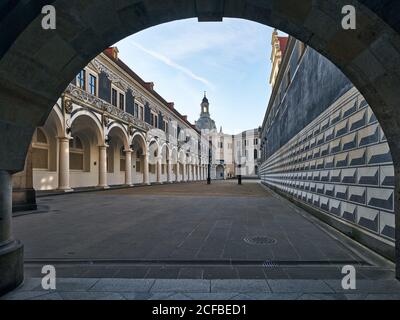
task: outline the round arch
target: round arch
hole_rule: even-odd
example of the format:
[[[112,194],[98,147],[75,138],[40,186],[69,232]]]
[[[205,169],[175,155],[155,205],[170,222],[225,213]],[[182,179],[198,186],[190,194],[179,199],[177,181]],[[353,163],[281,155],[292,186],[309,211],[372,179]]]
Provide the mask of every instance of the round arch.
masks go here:
[[[398,110],[400,99],[398,92],[400,85],[400,25],[394,12],[400,12],[400,2],[396,0],[369,1],[361,0],[327,0],[323,1],[303,0],[300,6],[297,0],[206,0],[202,1],[184,0],[166,0],[162,1],[146,0],[130,2],[123,0],[103,0],[95,3],[79,0],[48,0],[46,4],[51,4],[57,7],[57,29],[50,31],[40,28],[42,4],[35,0],[27,0],[0,17],[0,28],[8,30],[7,34],[1,35],[2,46],[0,50],[0,133],[2,137],[0,153],[14,156],[0,158],[0,170],[8,174],[22,170],[30,141],[35,128],[43,125],[59,96],[77,72],[101,51],[129,35],[158,24],[180,19],[197,17],[202,21],[218,21],[225,17],[234,17],[250,20],[278,28],[302,41],[322,54],[339,67],[366,99],[378,119],[387,138],[391,150],[396,177],[396,195],[399,191],[400,173],[400,114]],[[350,2],[355,6],[358,24],[356,30],[344,30],[341,26],[342,8]],[[400,250],[399,197],[395,200],[396,224],[396,245],[397,275],[400,276]],[[9,21],[19,21],[10,29]],[[100,129],[99,140],[104,138]],[[29,70],[28,74],[20,70]]]
[[[146,155],[147,153],[147,145],[145,136],[141,133],[137,131],[132,136],[129,143],[131,147],[135,152],[138,147],[139,147],[142,149],[143,155]]]
[[[73,131],[74,126],[78,126],[81,127],[77,130],[88,130],[88,129],[94,132],[98,145],[102,145],[105,143],[103,126],[101,124],[98,118],[92,113],[86,110],[80,110],[80,111],[74,114],[71,118],[68,123],[69,127],[72,131],[72,135],[74,133],[74,129]],[[86,124],[87,125],[82,124],[81,126],[79,122],[85,122]],[[90,121],[81,121],[84,119],[88,119]]]
[[[129,150],[130,148],[129,138],[128,133],[127,133],[125,128],[120,123],[116,122],[115,122],[111,124],[111,125],[108,129],[108,133],[106,134],[110,137],[115,136],[119,138],[122,142],[125,149],[125,150]]]

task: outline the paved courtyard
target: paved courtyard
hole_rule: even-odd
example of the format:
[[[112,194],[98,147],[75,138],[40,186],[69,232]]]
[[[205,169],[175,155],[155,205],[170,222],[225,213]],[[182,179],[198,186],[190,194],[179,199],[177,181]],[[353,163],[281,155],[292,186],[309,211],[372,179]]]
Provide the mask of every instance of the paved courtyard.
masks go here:
[[[46,294],[37,290],[41,267],[45,264],[56,265],[57,277],[61,281],[88,285],[87,289],[88,297],[99,291],[99,298],[115,293],[118,298],[133,298],[136,291],[131,288],[131,296],[121,295],[121,288],[133,281],[144,281],[149,287],[136,298],[151,298],[156,296],[167,298],[186,293],[186,297],[194,297],[193,287],[204,286],[200,293],[212,295],[229,292],[231,299],[246,291],[250,296],[259,294],[275,296],[285,294],[292,298],[301,298],[305,294],[326,294],[330,297],[345,297],[339,288],[342,277],[341,271],[342,265],[351,264],[357,268],[357,280],[370,284],[389,281],[392,294],[400,291],[394,278],[394,266],[390,263],[326,226],[313,217],[268,190],[256,181],[246,181],[240,186],[234,181],[218,181],[208,185],[203,182],[161,185],[40,197],[39,210],[35,213],[17,215],[14,220],[15,236],[25,244],[26,285],[14,294],[36,297]],[[162,280],[168,281],[177,280],[169,289],[169,295],[159,296],[158,283]],[[95,290],[105,281],[109,283],[108,289]],[[222,288],[212,290],[212,285],[221,281]],[[55,297],[67,296],[72,287],[68,290],[60,288],[64,293]],[[252,240],[267,240],[266,243],[252,243]],[[189,279],[192,284],[179,289]],[[246,289],[237,289],[244,284]],[[365,298],[369,293],[363,292]]]

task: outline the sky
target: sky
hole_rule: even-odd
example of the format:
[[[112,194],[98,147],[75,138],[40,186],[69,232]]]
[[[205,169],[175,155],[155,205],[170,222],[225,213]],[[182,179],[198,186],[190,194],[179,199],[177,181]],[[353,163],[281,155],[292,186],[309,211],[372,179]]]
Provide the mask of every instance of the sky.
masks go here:
[[[154,88],[165,100],[175,103],[175,108],[182,114],[188,116],[188,120],[193,123],[200,117],[200,103],[206,90],[209,101],[211,117],[215,120],[218,130],[222,127],[224,133],[233,134],[261,126],[271,90],[268,82],[271,67],[270,58],[272,29],[264,25],[245,20],[225,18],[223,22],[197,22],[197,19],[186,19],[163,24],[150,28],[126,38],[116,44],[119,50],[119,57],[146,82],[154,82]]]

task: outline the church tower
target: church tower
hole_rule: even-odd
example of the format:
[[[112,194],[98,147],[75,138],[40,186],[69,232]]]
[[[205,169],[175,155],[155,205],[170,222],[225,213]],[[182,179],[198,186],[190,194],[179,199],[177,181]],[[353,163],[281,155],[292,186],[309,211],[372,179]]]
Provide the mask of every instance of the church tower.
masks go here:
[[[209,106],[209,102],[206,96],[206,92],[204,92],[204,96],[200,106],[201,106],[201,110],[200,117],[195,123],[197,129],[202,130],[207,130],[211,131],[212,130],[216,130],[216,126],[214,120],[210,118]]]
[[[200,117],[205,116],[210,116],[209,111],[209,102],[206,96],[206,92],[204,92],[204,96],[201,104],[201,112]]]

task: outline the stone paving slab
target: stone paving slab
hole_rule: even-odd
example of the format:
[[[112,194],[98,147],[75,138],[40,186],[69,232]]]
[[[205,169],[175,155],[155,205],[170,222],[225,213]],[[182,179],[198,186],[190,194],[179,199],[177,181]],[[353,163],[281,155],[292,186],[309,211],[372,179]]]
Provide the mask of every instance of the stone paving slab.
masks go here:
[[[285,279],[279,280],[207,280],[195,279],[191,280],[185,279],[180,280],[174,279],[70,279],[58,279],[56,290],[45,290],[34,287],[39,279],[27,279],[22,286],[0,298],[6,300],[299,300],[400,300],[400,282],[393,280],[359,281],[360,286],[355,290],[338,290],[337,282],[305,279],[299,280],[289,280]]]
[[[210,280],[201,280],[197,279],[193,280],[187,279],[156,279],[154,284],[150,291],[155,292],[172,292],[170,291],[179,292],[201,292],[206,293],[210,292]]]
[[[155,280],[149,279],[99,279],[89,290],[95,292],[97,291],[116,292],[147,292],[151,289],[155,282]]]
[[[312,293],[334,293],[336,292],[323,281],[321,280],[311,280],[289,279],[287,280],[283,279],[281,280],[268,280],[268,284],[270,287],[272,292],[277,293],[289,293],[293,292]]]
[[[400,281],[392,279],[393,280],[356,280],[356,289],[351,291],[354,293],[367,292],[377,294],[400,294]],[[324,280],[326,284],[330,286],[335,292],[344,293],[342,292],[349,292],[341,287],[341,281],[333,280]]]
[[[239,280],[211,280],[211,292],[238,292],[242,293],[251,292],[272,292],[266,280],[245,280],[241,279]]]

